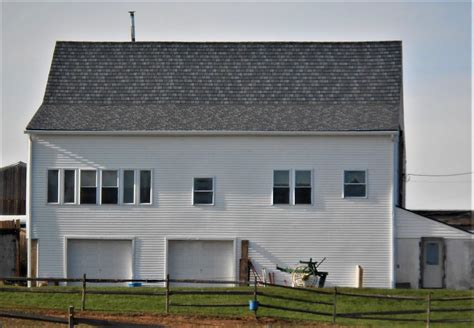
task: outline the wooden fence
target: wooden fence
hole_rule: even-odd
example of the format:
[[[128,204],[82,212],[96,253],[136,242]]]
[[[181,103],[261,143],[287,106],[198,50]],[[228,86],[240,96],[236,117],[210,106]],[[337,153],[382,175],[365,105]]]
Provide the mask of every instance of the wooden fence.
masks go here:
[[[333,323],[337,323],[337,318],[341,318],[357,320],[371,320],[425,323],[427,328],[433,323],[474,323],[471,315],[471,320],[463,319],[431,319],[432,313],[469,312],[474,312],[472,305],[474,298],[473,296],[445,298],[432,298],[431,293],[424,297],[350,293],[333,288],[332,291],[298,287],[292,287],[271,283],[260,282],[255,279],[252,283],[245,281],[228,281],[181,279],[171,279],[169,275],[164,279],[90,279],[84,274],[82,278],[0,278],[0,281],[15,283],[30,281],[43,281],[58,283],[80,283],[82,287],[77,291],[73,290],[49,289],[37,289],[14,287],[0,287],[0,292],[49,293],[81,295],[81,310],[86,310],[87,295],[125,295],[159,297],[165,297],[165,313],[170,313],[172,307],[210,307],[221,308],[226,307],[243,308],[248,307],[249,303],[203,304],[188,304],[171,302],[174,295],[247,295],[258,305],[253,312],[257,318],[259,308],[264,308],[297,313],[302,313],[330,317]],[[425,309],[415,310],[383,311],[351,312],[338,312],[338,300],[342,297],[381,299],[399,301],[425,302]],[[104,325],[107,321],[88,318],[74,318],[74,308],[70,307],[64,318],[39,316],[31,314],[19,314],[15,312],[0,312],[0,317],[4,317],[45,321],[68,324],[72,328],[74,324],[85,323],[91,325]],[[88,284],[100,283],[104,284],[123,283],[127,282],[155,284],[164,284],[165,288],[163,292],[136,290],[127,291],[113,290],[88,290]],[[219,285],[246,285],[252,288],[246,291],[238,290],[199,290],[195,289],[185,290],[171,288],[172,283]],[[297,297],[269,293],[263,286],[275,287],[277,289],[289,289],[302,293],[319,294],[331,298],[331,301],[313,300]],[[261,301],[259,297],[296,302],[318,306],[317,309],[310,310],[296,307],[280,306],[269,304]],[[466,307],[452,307],[434,308],[431,302],[455,302],[467,302]],[[394,315],[425,314],[425,318],[399,318]],[[320,310],[319,306],[326,306],[327,310]]]

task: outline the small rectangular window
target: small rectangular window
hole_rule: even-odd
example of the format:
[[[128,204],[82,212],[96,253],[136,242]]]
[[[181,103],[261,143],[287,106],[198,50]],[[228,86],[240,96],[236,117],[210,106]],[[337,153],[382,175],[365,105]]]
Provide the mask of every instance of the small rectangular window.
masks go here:
[[[55,169],[53,170],[48,170],[48,175],[47,180],[48,178],[47,191],[47,202],[50,203],[59,203],[59,170]]]
[[[344,198],[355,197],[366,197],[367,193],[366,176],[366,171],[344,171]]]
[[[131,204],[135,203],[134,195],[135,191],[135,174],[134,170],[124,170],[123,173],[123,203],[126,204]]]
[[[310,170],[295,170],[295,204],[312,204],[312,175]]]
[[[151,202],[151,171],[149,170],[141,170],[140,173],[140,203],[143,204],[150,204]]]
[[[70,170],[66,169],[65,171],[64,169],[64,203],[75,203],[75,192],[76,194],[75,187],[75,170]]]
[[[97,183],[96,170],[82,170],[80,176],[81,183],[80,194],[80,200],[81,204],[97,204]]]
[[[438,265],[439,263],[439,244],[435,242],[430,242],[426,244],[426,264],[429,265]]]
[[[214,187],[213,178],[194,178],[193,199],[193,205],[212,205],[214,202]]]
[[[115,170],[102,170],[102,180],[101,203],[103,204],[118,204],[118,172]]]
[[[273,204],[290,204],[290,170],[275,170],[273,180]]]

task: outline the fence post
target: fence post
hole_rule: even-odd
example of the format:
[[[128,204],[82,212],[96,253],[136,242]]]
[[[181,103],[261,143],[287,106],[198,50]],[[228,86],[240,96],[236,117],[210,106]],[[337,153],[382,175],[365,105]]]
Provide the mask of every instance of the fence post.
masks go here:
[[[333,319],[333,323],[336,323],[337,311],[337,287],[334,287],[333,298],[333,316],[332,321]]]
[[[68,327],[70,328],[74,328],[74,308],[73,306],[69,306],[68,311]]]
[[[85,310],[86,294],[86,275],[84,272],[82,282],[82,297],[81,310],[83,311]]]
[[[427,307],[426,316],[427,314],[426,323],[426,327],[429,328],[430,326],[431,307],[431,292],[430,292],[427,297]]]
[[[258,293],[257,286],[257,278],[258,277],[254,276],[254,298],[255,306],[254,315],[256,320],[257,318],[258,302],[257,297]]]
[[[167,274],[166,279],[165,285],[166,289],[165,295],[166,297],[165,306],[165,310],[166,314],[169,314],[169,310],[170,304],[169,300],[170,292],[169,280],[170,280],[169,274]]]

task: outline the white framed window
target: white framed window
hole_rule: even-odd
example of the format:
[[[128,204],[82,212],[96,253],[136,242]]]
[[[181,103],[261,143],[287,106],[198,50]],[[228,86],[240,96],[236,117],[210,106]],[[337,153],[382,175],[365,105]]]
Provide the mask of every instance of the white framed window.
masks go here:
[[[297,205],[303,204],[307,204],[312,205],[312,170],[295,170],[294,177],[294,204]]]
[[[214,205],[214,177],[195,177],[193,181],[193,205]]]
[[[136,190],[135,185],[135,170],[127,169],[126,169],[122,171],[122,203],[125,204],[135,204],[135,194]]]
[[[101,170],[101,204],[118,204],[119,181],[118,170]]]
[[[49,169],[47,172],[47,203],[56,204],[60,203],[59,202],[59,185],[60,187],[59,180],[59,169]]]
[[[273,170],[273,204],[290,204],[290,170]]]
[[[364,170],[345,170],[344,173],[344,195],[343,193],[344,198],[367,198],[367,172]]]
[[[76,202],[76,170],[74,169],[64,169],[63,172],[63,203],[66,204],[75,204]]]
[[[97,170],[80,170],[80,204],[97,204]]]
[[[151,204],[152,200],[152,171],[150,170],[140,170],[139,173],[139,203],[142,204]]]

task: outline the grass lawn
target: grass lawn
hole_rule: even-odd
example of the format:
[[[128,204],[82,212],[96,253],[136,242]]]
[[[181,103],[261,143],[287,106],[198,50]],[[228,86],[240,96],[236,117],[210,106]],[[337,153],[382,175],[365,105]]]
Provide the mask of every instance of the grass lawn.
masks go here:
[[[33,290],[67,290],[76,291],[78,294],[55,294],[0,291],[0,309],[53,309],[66,311],[68,306],[72,305],[79,311],[81,304],[80,288],[72,287],[40,287]],[[247,304],[252,295],[171,295],[171,314],[198,315],[240,318],[253,316],[247,305],[236,308],[194,307],[173,307],[173,303],[186,304]],[[140,313],[161,314],[165,313],[165,296],[102,295],[88,294],[86,301],[86,310],[110,313]],[[407,301],[361,298],[338,295],[337,300],[337,313],[380,311],[419,310],[426,310],[426,301]],[[432,293],[432,298],[474,296],[474,291],[432,290],[370,289],[361,289],[339,288],[340,292],[350,292],[362,294],[372,294],[395,295],[426,297],[428,293]],[[474,305],[472,301],[458,301],[448,302],[432,301],[432,308],[471,308],[470,312],[440,313],[431,313],[432,320],[441,319],[455,319],[474,320]],[[258,315],[262,317],[274,317],[293,320],[303,320],[323,322],[332,322],[332,317],[263,308],[259,308]],[[259,287],[258,290],[269,294],[315,301],[333,302],[333,295],[323,295],[274,287]],[[259,303],[332,313],[333,305],[300,303],[302,302],[275,299],[263,296],[258,296]],[[406,322],[378,321],[357,319],[337,318],[338,324],[372,327],[423,327],[425,323],[419,322],[412,323]],[[163,288],[146,287],[130,288],[109,287],[105,290],[132,292],[164,292]],[[228,290],[253,291],[253,288],[241,287],[237,288],[205,288],[205,290]],[[401,318],[409,318],[426,319],[426,314],[419,314],[397,315]],[[451,327],[472,327],[467,323],[448,324]],[[202,290],[197,288],[175,288],[171,290]],[[321,289],[331,293],[333,289]],[[102,290],[92,287],[87,290]],[[447,324],[432,324],[441,327]],[[392,315],[386,317],[396,317]]]

